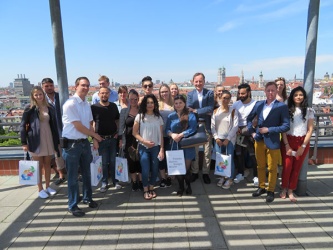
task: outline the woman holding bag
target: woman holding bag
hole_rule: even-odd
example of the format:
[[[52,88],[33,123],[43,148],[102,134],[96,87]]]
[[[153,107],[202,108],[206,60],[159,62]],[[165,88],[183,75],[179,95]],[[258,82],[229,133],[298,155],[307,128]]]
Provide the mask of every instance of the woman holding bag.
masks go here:
[[[119,148],[124,150],[127,159],[129,172],[131,177],[132,187],[132,191],[143,190],[141,170],[141,166],[139,161],[133,161],[129,155],[129,147],[137,148],[137,143],[136,139],[132,134],[133,127],[135,118],[139,111],[138,100],[139,102],[139,96],[137,91],[132,88],[129,92],[129,104],[128,108],[123,108],[120,113],[119,126],[119,133],[118,135],[120,139],[119,144]]]
[[[142,178],[144,193],[144,199],[149,200],[157,197],[157,196],[154,190],[154,185],[157,177],[159,165],[159,161],[164,160],[163,133],[163,120],[159,112],[158,106],[158,102],[156,98],[153,94],[147,94],[142,100],[139,109],[139,114],[135,118],[133,128],[133,136],[138,140],[139,144],[138,151],[139,151],[141,168],[142,168]]]
[[[236,139],[236,134],[238,130],[238,113],[236,109],[230,109],[229,105],[231,98],[231,94],[228,90],[223,90],[221,98],[222,102],[220,107],[214,110],[213,114],[211,118],[211,129],[213,137],[215,141],[215,151],[221,153],[225,152],[229,155],[231,155],[232,162],[231,167],[231,176],[227,177],[221,177],[217,185],[225,189],[229,189],[232,184],[233,184],[233,180],[235,169],[233,158],[234,154],[234,147]]]
[[[42,88],[38,86],[32,88],[30,96],[30,105],[27,106],[24,111],[20,127],[20,134],[22,147],[25,152],[29,151],[31,154],[34,160],[39,162],[39,181],[38,185],[39,197],[45,199],[56,194],[56,191],[49,187],[50,183],[51,169],[51,159],[55,152],[60,156],[59,147],[59,138],[55,111],[53,107],[49,105],[46,99],[45,94]],[[43,189],[42,180],[42,169],[44,169],[45,183],[46,190]]]
[[[169,114],[165,130],[167,135],[173,140],[171,150],[176,150],[178,147],[178,142],[184,137],[188,137],[192,135],[196,132],[197,126],[197,121],[195,116],[191,111],[191,114],[186,106],[186,101],[183,95],[177,95],[174,99],[174,107],[175,111]],[[190,183],[191,181],[190,169],[191,163],[195,158],[195,147],[183,149],[184,153],[185,162],[186,170],[186,175],[178,175],[177,178],[179,185],[179,190],[177,191],[177,195],[182,196],[184,192],[184,180],[187,185],[186,194],[192,194],[192,191]]]

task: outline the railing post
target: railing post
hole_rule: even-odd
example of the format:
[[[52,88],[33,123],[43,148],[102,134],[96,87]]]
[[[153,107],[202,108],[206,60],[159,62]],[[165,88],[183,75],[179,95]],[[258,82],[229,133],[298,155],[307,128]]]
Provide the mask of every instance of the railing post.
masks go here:
[[[307,25],[306,48],[306,53],[304,71],[304,88],[307,93],[308,97],[308,103],[309,107],[312,107],[313,91],[315,72],[316,51],[317,41],[318,24],[319,10],[320,0],[309,0],[308,16]],[[309,155],[308,157],[308,153],[303,163],[298,182],[297,190],[295,191],[297,195],[302,196],[306,196],[307,186],[307,179],[308,161]]]

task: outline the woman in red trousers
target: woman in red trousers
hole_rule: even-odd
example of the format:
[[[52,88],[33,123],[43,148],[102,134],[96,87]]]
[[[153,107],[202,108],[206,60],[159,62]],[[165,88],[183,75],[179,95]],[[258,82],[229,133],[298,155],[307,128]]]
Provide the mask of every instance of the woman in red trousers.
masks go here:
[[[282,135],[283,137],[281,148],[282,159],[283,161],[282,184],[282,190],[279,196],[284,200],[288,194],[290,201],[295,202],[297,201],[293,192],[297,186],[299,174],[304,160],[309,150],[309,142],[313,131],[314,111],[313,109],[308,107],[307,95],[305,91],[302,87],[297,87],[292,90],[288,99],[288,105],[290,117],[290,130]]]

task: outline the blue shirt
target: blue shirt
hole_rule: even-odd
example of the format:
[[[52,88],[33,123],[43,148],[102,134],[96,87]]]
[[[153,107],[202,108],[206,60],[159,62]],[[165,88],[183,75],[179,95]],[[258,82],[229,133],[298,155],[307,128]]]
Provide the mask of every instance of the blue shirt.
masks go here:
[[[118,99],[118,93],[115,91],[110,89],[110,93],[109,100],[107,101],[112,102],[116,102]],[[93,94],[92,99],[92,104],[94,104],[99,103],[100,99],[98,95],[99,92],[97,90],[97,92]]]

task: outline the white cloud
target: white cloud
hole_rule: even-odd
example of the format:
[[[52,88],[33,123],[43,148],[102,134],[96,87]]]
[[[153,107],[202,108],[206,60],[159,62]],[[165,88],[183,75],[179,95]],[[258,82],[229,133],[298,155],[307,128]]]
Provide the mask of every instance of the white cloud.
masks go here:
[[[226,22],[225,24],[218,28],[218,32],[222,32],[222,33],[233,29],[241,25],[242,23],[239,21],[228,21],[230,22]]]

